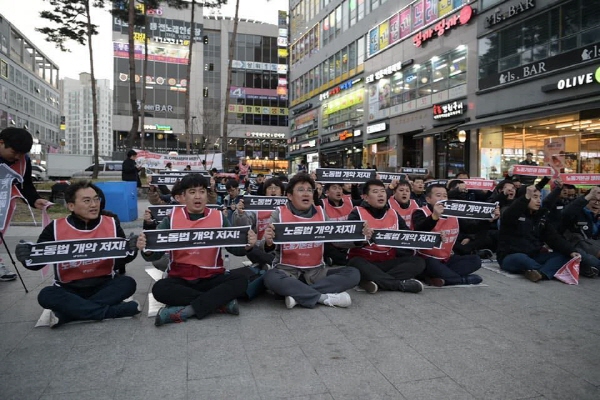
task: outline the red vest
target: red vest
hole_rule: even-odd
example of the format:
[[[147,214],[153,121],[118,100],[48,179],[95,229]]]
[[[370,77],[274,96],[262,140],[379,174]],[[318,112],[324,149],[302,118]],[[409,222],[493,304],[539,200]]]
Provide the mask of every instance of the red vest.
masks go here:
[[[55,275],[58,282],[65,283],[90,278],[113,275],[114,259],[98,259],[94,260],[85,260],[68,262],[55,264]],[[79,230],[74,227],[64,218],[57,219],[54,223],[54,234],[56,241],[60,241],[80,239],[88,239],[113,238],[117,237],[116,223],[112,217],[104,216],[100,216],[100,222],[93,230]]]
[[[438,232],[443,234],[442,243],[441,248],[437,248],[425,250],[418,250],[418,253],[430,257],[442,260],[444,262],[448,260],[453,253],[452,250],[458,236],[459,230],[459,223],[457,217],[441,217],[437,222],[432,232]],[[421,208],[427,217],[432,214],[427,205]]]
[[[410,200],[409,205],[406,209],[403,209],[396,199],[394,197],[390,197],[388,201],[390,207],[396,211],[397,211],[400,216],[405,220],[407,226],[411,229],[413,229],[412,224],[412,215],[413,211],[419,208],[418,204],[412,199]]]
[[[213,247],[211,248],[200,248],[171,251],[171,260],[168,273],[170,277],[179,277],[187,280],[204,279],[221,274],[225,272],[220,254],[220,247]],[[223,216],[220,211],[207,208],[204,209],[205,215],[200,219],[193,221],[189,219],[188,213],[184,206],[174,208],[170,217],[170,229],[183,229],[216,228],[223,227]]]
[[[373,262],[378,262],[393,259],[396,255],[396,250],[395,248],[373,244],[361,248],[357,247],[349,249],[349,259],[356,257],[361,257]],[[367,222],[370,228],[378,230],[382,229],[399,230],[398,214],[392,209],[387,210],[383,218],[379,219],[373,217],[364,207],[358,206],[356,208],[360,217],[360,219]]]
[[[257,240],[263,239],[262,238],[267,227],[270,222],[270,218],[272,214],[272,211],[257,211]]]
[[[343,221],[347,220],[349,215],[353,208],[352,202],[350,200],[349,202],[345,195],[342,200],[343,202],[341,206],[335,206],[331,205],[328,199],[324,198],[322,201],[324,210],[329,219],[335,221]]]
[[[323,255],[324,247],[322,242],[315,243],[289,243],[281,245],[280,258],[280,263],[298,268],[314,268],[323,264]],[[315,206],[317,212],[310,218],[304,218],[294,215],[287,206],[279,206],[280,215],[280,222],[286,223],[307,222],[320,222],[325,221],[323,209],[319,206]]]

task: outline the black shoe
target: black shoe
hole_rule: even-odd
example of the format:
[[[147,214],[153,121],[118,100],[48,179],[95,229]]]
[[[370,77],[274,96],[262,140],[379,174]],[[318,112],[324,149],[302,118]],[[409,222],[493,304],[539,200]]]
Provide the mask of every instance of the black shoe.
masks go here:
[[[359,283],[359,287],[366,291],[368,293],[373,294],[377,292],[378,290],[378,286],[375,282],[371,281],[368,281],[364,280]]]
[[[524,276],[529,280],[533,282],[537,282],[541,280],[543,280],[543,276],[539,271],[535,270],[527,270],[524,272]]]
[[[326,265],[331,266],[333,266],[334,262],[333,264],[333,259],[330,257],[325,257],[324,260]]]
[[[493,258],[493,254],[494,255],[492,251],[488,249],[480,249],[477,253],[481,259],[489,259]]]
[[[599,274],[599,270],[595,267],[591,267],[588,269],[582,270],[580,271],[580,275],[587,278],[596,278]]]
[[[462,284],[471,285],[481,284],[482,280],[481,276],[475,274],[472,274],[462,277]]]
[[[398,290],[403,292],[418,293],[422,291],[424,287],[422,283],[419,281],[415,279],[408,279],[406,280],[400,281],[399,287]]]

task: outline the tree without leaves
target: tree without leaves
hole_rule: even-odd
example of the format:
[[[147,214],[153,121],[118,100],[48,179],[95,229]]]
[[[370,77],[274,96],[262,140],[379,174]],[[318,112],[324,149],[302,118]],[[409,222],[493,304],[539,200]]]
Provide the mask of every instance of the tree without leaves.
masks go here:
[[[53,43],[64,52],[70,51],[66,46],[67,40],[72,40],[82,45],[88,45],[90,66],[92,101],[93,115],[94,167],[92,178],[96,179],[98,175],[99,159],[98,149],[99,145],[97,91],[95,75],[94,71],[92,37],[98,34],[97,28],[99,27],[91,22],[91,7],[104,8],[105,4],[105,0],[47,0],[53,8],[51,11],[44,11],[40,12],[40,16],[57,25],[50,27],[37,28],[35,29],[45,35],[47,41]]]

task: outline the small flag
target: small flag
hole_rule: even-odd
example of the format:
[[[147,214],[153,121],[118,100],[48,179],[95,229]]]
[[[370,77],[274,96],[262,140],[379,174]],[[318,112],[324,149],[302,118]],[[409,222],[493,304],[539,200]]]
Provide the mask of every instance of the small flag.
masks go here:
[[[557,279],[567,284],[574,285],[578,285],[579,274],[579,270],[581,258],[582,257],[578,256],[571,259],[558,270],[554,276]]]

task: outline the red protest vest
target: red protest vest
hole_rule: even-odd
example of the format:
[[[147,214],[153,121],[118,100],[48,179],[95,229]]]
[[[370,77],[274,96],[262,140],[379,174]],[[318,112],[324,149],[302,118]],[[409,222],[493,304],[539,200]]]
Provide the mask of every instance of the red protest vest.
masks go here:
[[[298,268],[314,268],[323,264],[323,255],[324,247],[322,242],[316,243],[289,243],[281,245],[280,263]],[[310,218],[305,218],[294,215],[287,206],[280,206],[279,209],[280,222],[285,223],[308,222],[320,222],[325,221],[323,209],[319,206],[315,206],[317,212]]]
[[[437,222],[435,227],[431,232],[438,232],[443,234],[442,244],[441,248],[436,248],[424,250],[418,250],[418,253],[426,256],[442,260],[444,262],[448,260],[453,253],[452,249],[457,239],[459,231],[459,223],[457,217],[441,217]],[[432,214],[427,205],[421,208],[427,217]]]
[[[169,277],[177,277],[188,280],[205,279],[225,272],[220,254],[220,247],[214,247],[212,248],[200,248],[171,251],[171,260],[168,273]],[[184,207],[175,207],[170,217],[170,229],[187,229],[216,228],[223,227],[223,217],[220,211],[207,208],[204,209],[205,215],[200,219],[193,221],[189,219],[188,213]]]
[[[263,239],[262,238],[267,227],[270,222],[270,218],[272,214],[272,211],[257,211],[257,240]]]
[[[67,283],[83,279],[113,275],[114,259],[97,259],[95,260],[83,260],[55,264],[55,270],[56,280],[61,283]],[[56,241],[82,239],[117,238],[117,230],[115,220],[111,217],[101,215],[99,224],[93,230],[79,230],[74,227],[64,218],[57,219],[54,223],[54,234]]]
[[[405,209],[403,209],[396,199],[392,196],[388,201],[389,206],[399,214],[404,220],[409,228],[412,229],[412,212],[420,207],[418,205],[413,199],[410,199],[409,206]]]
[[[348,219],[348,216],[351,212],[353,208],[352,202],[350,200],[349,202],[345,195],[342,200],[343,202],[341,206],[335,206],[331,205],[328,199],[324,198],[322,201],[324,210],[329,219],[335,221],[344,221]]]
[[[349,259],[356,257],[361,257],[373,262],[379,262],[392,259],[396,256],[396,249],[391,247],[383,246],[373,244],[363,247],[357,247],[349,249]],[[394,210],[388,209],[382,219],[374,218],[364,207],[358,206],[356,208],[361,220],[366,221],[370,228],[377,230],[383,229],[398,230],[399,226],[398,216]]]

